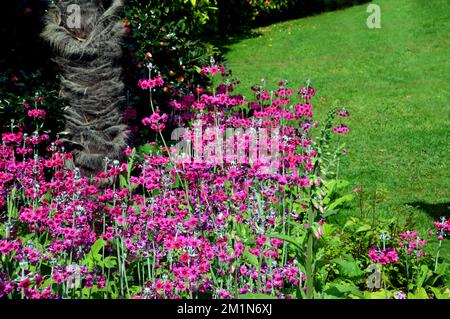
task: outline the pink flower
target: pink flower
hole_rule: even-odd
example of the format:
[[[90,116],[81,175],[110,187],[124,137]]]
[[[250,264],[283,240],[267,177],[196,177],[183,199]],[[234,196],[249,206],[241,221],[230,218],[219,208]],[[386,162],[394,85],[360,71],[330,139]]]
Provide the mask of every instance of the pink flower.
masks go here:
[[[338,134],[345,134],[349,133],[350,130],[349,129],[345,124],[342,124],[338,126],[333,128],[333,132],[337,133]]]
[[[211,68],[209,70],[211,74],[212,75],[214,76],[215,75],[219,72],[219,68],[216,66],[211,66]]]
[[[248,272],[248,270],[246,266],[244,265],[243,264],[240,268],[240,272],[243,276],[247,276]]]
[[[122,215],[118,215],[120,216],[117,216],[116,220],[118,224],[122,225],[126,223],[125,217]]]
[[[157,87],[162,87],[164,84],[163,78],[159,76],[152,79],[142,79],[138,81],[138,85],[141,89],[145,90],[150,89]]]
[[[189,262],[190,258],[188,254],[186,252],[184,255],[183,253],[180,257],[180,262],[187,263]]]
[[[388,248],[385,250],[381,250],[378,246],[374,246],[369,252],[368,256],[370,260],[381,265],[389,264],[393,264],[397,263],[398,259],[398,254],[395,248]]]
[[[153,113],[150,117],[151,122],[156,123],[158,123],[160,119],[160,117],[159,113]]]
[[[34,118],[36,118],[45,119],[46,115],[46,114],[45,110],[41,109],[33,109],[28,111],[28,116]]]
[[[227,291],[223,289],[218,292],[219,297],[223,298],[221,299],[226,299],[230,298],[231,295],[230,292]]]

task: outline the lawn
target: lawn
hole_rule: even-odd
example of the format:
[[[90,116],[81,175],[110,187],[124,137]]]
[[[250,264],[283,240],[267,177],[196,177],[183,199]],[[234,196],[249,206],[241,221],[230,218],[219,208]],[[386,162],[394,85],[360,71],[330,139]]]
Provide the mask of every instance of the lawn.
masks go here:
[[[376,201],[375,210],[376,218],[385,218],[396,215],[411,226],[423,230],[431,228],[430,221],[443,215],[449,216],[450,195],[449,144],[450,32],[450,2],[446,0],[425,1],[421,0],[382,0],[375,2],[381,6],[381,29],[369,29],[365,23],[369,15],[366,11],[367,4],[310,17],[275,24],[253,30],[253,36],[228,38],[229,43],[225,48],[227,61],[235,76],[241,80],[243,89],[257,83],[263,78],[270,84],[286,78],[297,87],[309,78],[318,92],[314,103],[320,119],[330,108],[344,105],[351,113],[349,124],[351,133],[348,139],[347,155],[342,163],[341,177],[351,182],[350,188],[361,187],[363,191],[363,211],[373,211],[374,193]],[[361,206],[358,200],[336,218],[342,223],[349,215],[359,216]]]

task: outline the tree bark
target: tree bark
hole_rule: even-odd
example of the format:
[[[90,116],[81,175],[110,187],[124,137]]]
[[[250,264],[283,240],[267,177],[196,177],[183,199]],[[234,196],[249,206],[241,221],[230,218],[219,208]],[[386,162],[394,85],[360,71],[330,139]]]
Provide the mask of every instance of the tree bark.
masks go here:
[[[124,85],[121,79],[122,71],[120,60],[122,53],[121,42],[125,31],[117,14],[123,5],[123,0],[102,1],[98,0],[64,0],[50,6],[47,15],[45,27],[42,35],[43,39],[49,43],[55,55],[54,60],[60,69],[61,87],[61,94],[66,104],[65,115],[66,125],[64,142],[68,144],[74,156],[74,164],[86,175],[91,176],[103,168],[106,157],[112,160],[121,158],[121,154],[126,145],[129,133],[126,126],[123,122],[120,109],[125,99],[124,94]],[[81,10],[80,25],[75,28],[68,22],[74,12],[68,12],[69,5],[78,5]]]

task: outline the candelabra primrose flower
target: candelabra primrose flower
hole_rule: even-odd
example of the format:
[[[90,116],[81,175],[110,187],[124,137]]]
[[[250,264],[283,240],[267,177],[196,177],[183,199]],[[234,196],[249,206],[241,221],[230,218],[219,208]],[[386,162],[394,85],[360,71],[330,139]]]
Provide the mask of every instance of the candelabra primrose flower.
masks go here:
[[[22,126],[13,126],[11,130],[3,132],[0,148],[0,298],[169,298],[173,299],[206,297],[227,299],[251,295],[280,298],[312,298],[317,296],[315,265],[317,243],[327,237],[327,218],[336,212],[325,200],[330,171],[337,165],[340,152],[323,152],[335,138],[341,143],[344,136],[334,136],[332,132],[347,133],[348,129],[342,121],[349,116],[345,109],[331,112],[323,130],[316,134],[318,124],[313,119],[312,100],[316,92],[309,81],[296,96],[285,80],[271,91],[262,85],[255,90],[255,101],[249,101],[234,92],[235,84],[227,80],[211,92],[198,86],[170,103],[171,112],[163,113],[150,97],[151,115],[142,120],[143,125],[158,133],[161,143],[152,142],[139,150],[128,148],[123,153],[129,159],[125,163],[105,158],[103,170],[93,179],[84,178],[78,169],[68,169],[65,164],[72,158],[59,139],[51,142],[49,136],[40,132],[25,132]],[[369,260],[382,265],[395,264],[400,260],[397,249],[383,246],[370,249]],[[400,236],[403,246],[415,253],[426,243],[422,240],[416,243],[414,234],[405,233]],[[140,80],[138,85],[150,93],[164,85],[163,77]],[[212,64],[202,69],[206,77],[224,74],[223,68]],[[177,124],[174,143],[167,143],[164,133],[169,125]],[[29,110],[29,120],[37,121],[45,119],[45,110]],[[448,230],[448,221],[436,225],[440,233]]]

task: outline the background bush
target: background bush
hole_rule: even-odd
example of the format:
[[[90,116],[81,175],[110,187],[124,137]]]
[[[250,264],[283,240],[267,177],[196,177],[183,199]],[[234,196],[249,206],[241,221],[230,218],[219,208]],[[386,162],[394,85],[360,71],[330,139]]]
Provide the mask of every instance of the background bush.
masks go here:
[[[330,10],[334,10],[361,3],[368,2],[368,0],[218,0],[217,31],[222,34],[237,33],[244,31],[256,26],[265,25],[278,21],[297,18]]]
[[[201,76],[201,67],[208,64],[212,56],[220,60],[219,51],[204,38],[212,32],[213,16],[217,10],[214,6],[215,0],[163,0],[153,1],[129,0],[125,8],[124,23],[129,33],[125,46],[125,75],[130,98],[128,105],[134,118],[132,125],[135,132],[139,132],[135,137],[144,141],[155,137],[147,130],[142,127],[140,120],[151,112],[148,106],[148,92],[140,89],[137,85],[139,79],[148,78],[149,72],[147,65],[151,63],[153,76],[160,74],[164,79],[165,87],[153,95],[156,105],[164,111],[167,106],[168,102],[193,90],[192,83],[200,85],[206,85],[205,78]]]
[[[42,18],[48,4],[46,0],[19,0],[15,1],[6,1],[2,3],[0,31],[0,35],[6,45],[2,47],[0,54],[0,129],[5,127],[10,130],[11,120],[14,120],[16,125],[20,123],[27,125],[25,104],[29,104],[33,109],[36,95],[43,98],[42,104],[48,112],[43,125],[43,130],[50,134],[59,132],[62,127],[62,112],[63,106],[58,97],[58,90],[59,86],[55,68],[50,58],[50,51],[40,39],[39,35],[43,27]],[[33,126],[28,128],[33,131]]]
[[[217,48],[209,43],[209,39],[219,35],[244,32],[253,26],[270,23],[277,20],[292,18],[363,2],[366,0],[189,0],[127,0],[123,14],[124,27],[128,28],[128,36],[124,45],[124,79],[128,88],[128,94],[126,118],[130,119],[136,135],[144,139],[153,138],[141,130],[139,119],[147,115],[148,95],[136,86],[139,79],[148,77],[147,63],[152,63],[154,73],[160,73],[165,79],[165,88],[153,96],[158,104],[163,110],[168,102],[192,91],[194,85],[207,86],[206,78],[201,76],[200,68],[209,63],[211,56],[217,61],[222,61],[221,55]],[[45,11],[48,5],[49,0],[16,0],[3,4],[0,34],[8,45],[0,54],[0,118],[2,125],[9,126],[10,119],[23,115],[23,101],[31,101],[36,93],[45,97],[47,111],[58,110],[58,112],[46,112],[50,115],[45,122],[45,130],[59,132],[62,126],[62,112],[63,106],[57,98],[59,85],[56,69],[51,60],[50,50],[41,40],[39,35],[42,30]]]

